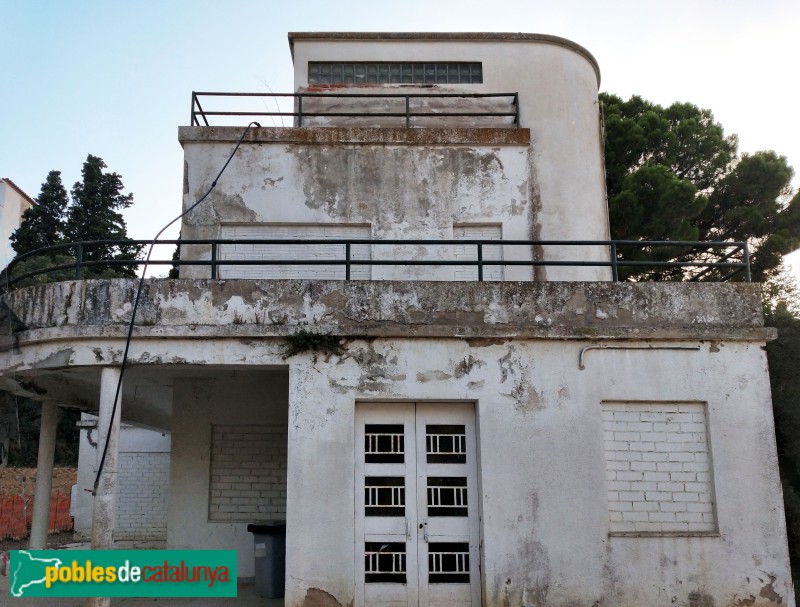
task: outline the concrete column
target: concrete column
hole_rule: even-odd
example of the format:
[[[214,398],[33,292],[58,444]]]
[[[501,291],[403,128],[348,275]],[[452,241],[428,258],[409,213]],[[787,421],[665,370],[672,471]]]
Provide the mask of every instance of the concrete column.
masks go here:
[[[54,400],[42,401],[38,453],[37,470],[29,547],[33,549],[44,549],[46,545],[50,508],[56,434],[59,415],[59,406]]]
[[[97,463],[99,467],[105,445],[108,436],[108,447],[93,506],[91,545],[92,549],[106,549],[112,547],[116,508],[118,443],[121,411],[121,402],[117,403],[116,413],[112,421],[112,411],[120,372],[118,368],[106,367],[101,372],[99,414],[98,419],[98,430]]]
[[[105,367],[101,372],[98,426],[97,465],[99,466],[106,440],[109,436],[108,449],[93,504],[91,543],[91,549],[109,549],[113,547],[113,538],[116,510],[118,445],[121,411],[121,392],[115,415],[112,421],[112,413],[120,372],[118,368]],[[87,602],[88,607],[109,607],[112,599],[104,597],[102,598],[89,598]]]

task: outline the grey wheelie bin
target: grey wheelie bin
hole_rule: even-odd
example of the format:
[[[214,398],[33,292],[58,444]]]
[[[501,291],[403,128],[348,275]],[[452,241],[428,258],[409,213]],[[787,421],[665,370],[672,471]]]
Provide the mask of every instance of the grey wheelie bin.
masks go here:
[[[247,525],[247,531],[253,533],[254,537],[255,559],[255,589],[258,596],[266,598],[279,598],[284,596],[285,590],[285,554],[286,528],[285,521],[273,521],[264,523],[252,524]]]

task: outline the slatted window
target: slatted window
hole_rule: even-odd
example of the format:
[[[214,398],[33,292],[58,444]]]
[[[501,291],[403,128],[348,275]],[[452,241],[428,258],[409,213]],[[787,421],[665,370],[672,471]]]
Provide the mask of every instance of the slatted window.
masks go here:
[[[404,426],[400,424],[366,424],[365,429],[365,463],[404,463]]]
[[[469,543],[437,543],[431,542],[429,546],[428,558],[429,564],[429,583],[469,583],[470,577]]]
[[[365,583],[406,583],[406,544],[402,542],[391,542],[387,543],[377,542],[365,542]]]
[[[464,425],[426,425],[426,447],[427,463],[466,463],[466,437]]]
[[[403,517],[405,513],[405,479],[401,477],[365,477],[365,516],[392,516]]]
[[[453,516],[464,517],[468,516],[467,477],[427,477],[428,516]]]
[[[478,84],[483,82],[481,62],[308,62],[308,84],[437,84]]]

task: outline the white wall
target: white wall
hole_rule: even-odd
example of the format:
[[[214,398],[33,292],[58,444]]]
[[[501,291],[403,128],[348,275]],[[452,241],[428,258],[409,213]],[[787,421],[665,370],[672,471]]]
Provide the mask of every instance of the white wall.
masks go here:
[[[501,223],[503,239],[572,240],[608,240],[609,232],[602,163],[595,65],[573,46],[538,40],[506,40],[488,35],[479,39],[415,40],[294,40],[295,87],[306,90],[308,60],[374,60],[483,61],[484,83],[480,85],[437,85],[430,87],[336,87],[335,92],[518,92],[522,128],[530,129],[530,142],[498,143],[505,129],[482,128],[485,144],[463,144],[454,129],[442,128],[431,140],[398,145],[393,129],[362,129],[370,135],[358,143],[336,135],[320,135],[330,129],[324,126],[299,130],[294,144],[280,143],[282,129],[256,129],[242,147],[205,206],[184,218],[183,238],[218,238],[221,224],[300,223],[370,224],[373,239],[452,239],[454,223]],[[231,128],[227,137],[220,137],[221,129],[183,127],[180,138],[185,151],[185,208],[201,197],[227,158],[240,130]],[[606,247],[551,245],[536,253],[541,258],[556,261],[607,261],[609,253]],[[537,270],[536,277],[549,280],[608,280],[612,274],[608,268],[564,266]],[[373,268],[373,279],[452,279],[452,273],[414,267],[408,268]],[[530,280],[530,269],[507,268],[506,280]],[[503,259],[530,259],[531,252],[506,246]],[[182,277],[208,277],[208,268],[182,268]],[[409,254],[373,246],[374,254],[395,258]],[[198,248],[183,247],[184,259],[209,256]],[[444,251],[411,251],[416,256],[448,256]],[[429,129],[415,128],[415,132],[425,134]]]
[[[446,144],[440,146],[360,145],[289,145],[264,141],[259,146],[244,145],[205,205],[187,216],[182,227],[184,238],[218,238],[227,234],[221,226],[237,226],[252,230],[263,224],[296,225],[299,234],[304,226],[355,225],[368,227],[372,240],[403,239],[454,239],[454,227],[461,224],[500,225],[503,239],[532,239],[535,203],[531,199],[530,151],[525,145],[491,146],[461,146]],[[184,141],[188,188],[185,205],[201,196],[231,151],[229,142]],[[453,280],[453,267],[373,266],[370,274],[373,280],[396,279]],[[455,259],[454,247],[375,246],[371,249],[372,259]],[[531,247],[506,246],[502,257],[507,260],[531,259]],[[505,280],[530,280],[531,268],[507,267]],[[210,276],[210,267],[182,267],[182,277]],[[183,258],[209,258],[208,248],[195,252],[184,246]],[[239,275],[253,276],[253,270],[238,269]]]
[[[22,215],[27,208],[30,208],[31,204],[29,200],[22,196],[11,186],[2,179],[0,179],[0,266],[4,267],[14,258],[15,253],[11,247],[10,241],[10,237],[15,230],[19,228],[22,220]]]
[[[549,341],[466,342],[455,340],[396,340],[351,343],[347,355],[326,361],[301,355],[290,359],[288,503],[287,606],[300,605],[309,588],[320,588],[345,605],[353,599],[354,571],[353,534],[354,492],[354,407],[357,400],[465,400],[477,403],[483,546],[484,606],[515,605],[611,604],[621,606],[688,604],[691,592],[712,598],[718,606],[760,592],[770,584],[767,574],[776,578],[771,587],[790,605],[792,598],[765,357],[758,343],[690,344],[699,350],[593,350],[586,353],[586,370],[577,368],[581,343]],[[611,537],[602,412],[603,401],[696,402],[706,403],[719,533],[705,538],[670,534],[651,537]]]
[[[452,35],[452,39],[429,40],[422,34],[403,40],[368,40],[352,35],[345,39],[326,39],[323,33],[314,38],[294,38],[295,87],[300,90],[308,86],[307,66],[310,61],[481,61],[483,65],[483,84],[427,86],[423,88],[391,85],[383,87],[385,92],[422,93],[449,92],[519,93],[520,125],[531,129],[531,166],[538,203],[536,211],[536,238],[544,240],[608,240],[609,232],[597,93],[600,79],[595,65],[576,45],[562,39],[525,39],[524,33],[514,40],[505,35]],[[587,280],[585,268],[548,268],[547,277],[552,280]],[[561,260],[575,259],[575,249],[552,246],[547,253],[549,259]],[[598,248],[591,251],[579,250],[584,259],[607,260],[608,252]],[[335,92],[358,92],[358,87],[336,87]],[[602,279],[603,274],[596,274],[593,279]]]
[[[237,521],[209,520],[212,426],[229,424],[258,426],[280,424],[285,427],[288,419],[287,393],[288,387],[286,372],[217,370],[209,372],[207,380],[176,380],[174,391],[172,450],[168,529],[168,548],[173,549],[236,549],[238,553],[238,576],[246,578],[254,576],[253,536],[246,531],[247,524],[275,519],[273,512],[253,513],[249,494],[251,473],[242,471],[241,482],[249,485],[240,489],[244,499],[242,515]],[[249,439],[240,442],[241,449],[249,449]],[[263,503],[271,504],[268,496]]]
[[[165,541],[167,534],[167,516],[170,457],[169,451],[161,452],[120,452],[118,458],[118,482],[117,509],[114,534],[115,540],[154,541]]]
[[[166,537],[168,483],[169,479],[170,434],[124,425],[120,428],[118,467],[119,477],[115,540],[150,541],[164,541]],[[98,466],[97,423],[96,416],[84,413],[78,425],[80,429],[78,470],[74,528],[76,539],[88,539],[91,534],[93,503],[92,490]]]

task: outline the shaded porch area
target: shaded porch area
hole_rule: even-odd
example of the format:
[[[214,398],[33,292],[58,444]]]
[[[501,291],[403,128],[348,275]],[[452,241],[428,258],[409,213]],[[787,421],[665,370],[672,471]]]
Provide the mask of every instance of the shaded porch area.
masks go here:
[[[288,391],[288,367],[273,365],[220,365],[156,364],[131,365],[124,375],[120,410],[112,423],[109,411],[116,387],[117,367],[105,366],[69,367],[31,370],[16,374],[15,381],[48,393],[44,408],[55,415],[44,416],[39,468],[52,470],[52,451],[48,452],[48,427],[61,407],[71,407],[99,414],[92,452],[87,457],[99,463],[107,433],[112,436],[97,498],[91,492],[98,464],[78,482],[76,505],[90,515],[95,512],[91,536],[97,535],[97,499],[105,499],[112,513],[122,507],[120,485],[127,478],[122,468],[127,460],[116,458],[120,418],[126,423],[170,433],[169,476],[147,479],[148,469],[128,471],[143,477],[141,485],[159,481],[168,495],[166,541],[131,546],[109,516],[100,523],[115,548],[149,548],[237,550],[239,579],[252,581],[254,574],[253,535],[247,532],[247,524],[286,520]],[[43,489],[38,499],[44,508],[50,492]],[[108,541],[93,547],[112,547]],[[103,482],[109,490],[103,494]]]

